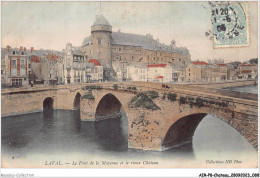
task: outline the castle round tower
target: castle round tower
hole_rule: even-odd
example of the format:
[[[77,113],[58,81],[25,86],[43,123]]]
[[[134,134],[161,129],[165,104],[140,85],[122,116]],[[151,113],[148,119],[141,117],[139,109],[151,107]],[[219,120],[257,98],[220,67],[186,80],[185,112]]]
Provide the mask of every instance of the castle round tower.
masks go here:
[[[94,23],[91,27],[91,56],[90,54],[91,57],[99,60],[103,67],[108,69],[112,69],[112,56],[111,39],[112,27],[102,14],[100,14],[96,16],[96,19]]]

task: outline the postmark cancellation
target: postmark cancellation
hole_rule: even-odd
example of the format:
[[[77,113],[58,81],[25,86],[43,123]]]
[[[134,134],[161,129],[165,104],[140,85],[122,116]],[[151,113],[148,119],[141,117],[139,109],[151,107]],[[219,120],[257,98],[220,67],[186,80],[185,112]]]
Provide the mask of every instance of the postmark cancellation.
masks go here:
[[[248,13],[248,4],[245,2],[221,2],[223,3],[218,3],[211,6],[212,8],[212,14],[213,34],[214,38],[213,39],[214,48],[237,47],[242,47],[249,46],[249,36]]]

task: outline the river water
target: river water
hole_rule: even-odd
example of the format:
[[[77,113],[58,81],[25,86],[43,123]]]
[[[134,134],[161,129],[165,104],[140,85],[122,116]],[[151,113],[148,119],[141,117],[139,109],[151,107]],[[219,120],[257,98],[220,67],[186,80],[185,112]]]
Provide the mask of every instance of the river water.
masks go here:
[[[193,142],[184,146],[161,152],[155,151],[147,151],[127,149],[127,118],[124,112],[120,119],[111,119],[95,122],[80,122],[79,111],[57,110],[43,114],[43,112],[2,118],[1,130],[2,156],[2,167],[56,167],[68,167],[72,168],[85,167],[102,167],[106,168],[113,167],[188,167],[217,167],[257,167],[257,151],[249,144],[245,138],[229,125],[215,117],[208,115],[203,119],[197,128],[193,137]],[[256,90],[255,86],[251,86],[250,91]],[[232,160],[232,163],[227,164],[225,160]],[[94,165],[89,165],[92,160]],[[233,90],[239,90],[239,88],[233,88]],[[56,165],[52,165],[54,160]],[[248,86],[246,91],[249,91]]]

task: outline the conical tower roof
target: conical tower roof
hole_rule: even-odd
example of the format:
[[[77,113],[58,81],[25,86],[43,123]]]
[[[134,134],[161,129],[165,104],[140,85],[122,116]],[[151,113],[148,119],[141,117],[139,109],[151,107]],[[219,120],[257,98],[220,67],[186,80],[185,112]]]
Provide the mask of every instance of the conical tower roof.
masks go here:
[[[102,14],[100,14],[96,16],[96,19],[92,26],[111,26],[109,23]]]

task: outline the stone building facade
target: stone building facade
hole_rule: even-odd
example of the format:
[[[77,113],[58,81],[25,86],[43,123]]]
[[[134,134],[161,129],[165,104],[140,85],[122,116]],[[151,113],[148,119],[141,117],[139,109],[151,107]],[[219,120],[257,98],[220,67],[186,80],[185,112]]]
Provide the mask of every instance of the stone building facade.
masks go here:
[[[140,65],[136,65],[132,64],[127,67],[127,80],[130,81],[137,81],[148,82],[148,69],[147,65],[144,64]]]
[[[186,48],[176,47],[174,39],[171,44],[167,45],[160,43],[158,39],[153,39],[153,36],[149,34],[145,35],[141,35],[126,33],[120,31],[116,32],[112,32],[112,27],[103,15],[98,15],[94,23],[91,27],[91,36],[84,39],[82,46],[82,50],[85,56],[89,59],[93,58],[98,59],[104,68],[104,70],[111,70],[115,73],[112,66],[112,61],[125,61],[129,64],[143,63],[154,64],[166,63],[170,62],[176,64],[181,64],[186,65],[190,63],[191,57],[189,52]]]
[[[238,78],[241,79],[256,79],[258,75],[258,66],[253,64],[240,64],[238,68]]]
[[[28,64],[27,51],[25,47],[20,47],[20,49],[15,49],[17,48],[12,49],[9,45],[8,47],[7,45],[5,55],[3,55],[3,59],[1,59],[1,67],[3,67],[1,73],[1,79],[3,79],[2,84],[2,86],[11,86],[16,87],[27,86],[28,84],[29,73],[28,70]]]
[[[228,70],[229,70],[227,65],[226,64],[222,64],[210,65],[208,63],[204,62],[197,61],[189,64],[186,69],[186,81],[189,82],[211,82],[228,80],[228,74],[229,74]]]
[[[73,47],[71,43],[66,44],[66,48],[63,52],[63,74],[64,82],[65,84],[76,83],[84,83],[86,80],[85,71],[87,62],[86,58],[83,54],[79,48]]]
[[[148,81],[151,82],[153,82],[168,83],[172,82],[172,69],[170,65],[168,64],[149,64],[148,66],[147,64],[148,70]]]
[[[103,80],[103,67],[98,60],[94,59],[90,59],[87,64],[86,67],[86,82],[89,83],[98,82],[102,82]]]
[[[132,64],[127,67],[127,80],[130,81],[135,81],[150,82],[169,83],[173,81],[172,75],[173,73],[172,66],[169,64],[146,64],[136,65]]]
[[[117,77],[117,81],[126,81],[127,79],[127,71],[128,73],[127,69],[129,65],[126,61],[112,61],[112,66],[115,72]]]

